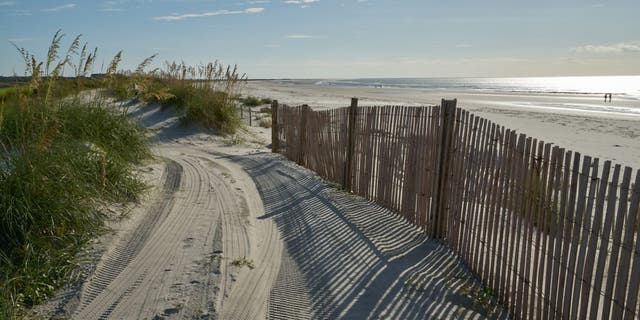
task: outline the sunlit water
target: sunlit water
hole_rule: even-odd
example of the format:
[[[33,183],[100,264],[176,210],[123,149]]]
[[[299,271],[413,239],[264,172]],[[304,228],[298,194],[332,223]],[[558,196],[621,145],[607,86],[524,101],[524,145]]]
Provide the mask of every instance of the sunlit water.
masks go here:
[[[596,94],[612,93],[619,96],[626,96],[640,100],[640,76],[601,76],[599,77],[539,77],[517,78],[375,78],[340,80],[323,80],[316,83],[320,85],[356,86],[377,87],[414,88],[445,90],[463,89],[470,90],[504,92],[530,92],[553,93]]]
[[[615,104],[622,99],[629,101],[637,101],[640,106],[640,76],[594,76],[592,77],[538,77],[516,78],[378,78],[335,80],[326,80],[318,81],[315,85],[354,86],[380,88],[409,88],[429,90],[457,90],[500,93],[530,93],[592,95],[603,95],[607,93],[613,94],[614,103],[605,105],[601,104],[579,104],[570,102],[558,104],[540,105],[525,105],[529,107],[535,107],[555,109],[566,109],[594,113],[612,113],[640,117],[640,107],[629,107]],[[517,105],[513,106],[525,106],[521,104]]]

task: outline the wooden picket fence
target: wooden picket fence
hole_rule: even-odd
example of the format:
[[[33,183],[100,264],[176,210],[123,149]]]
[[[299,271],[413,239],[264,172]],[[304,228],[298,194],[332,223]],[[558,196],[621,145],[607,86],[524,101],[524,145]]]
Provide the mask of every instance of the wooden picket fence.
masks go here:
[[[640,242],[639,235],[640,169],[633,174],[632,169],[570,151],[503,127],[456,107],[456,101],[443,101],[441,106],[411,107],[400,106],[358,107],[355,98],[350,107],[316,111],[307,106],[289,107],[273,102],[273,150],[316,172],[325,179],[341,185],[348,190],[393,210],[434,238],[442,240],[464,261],[515,319],[632,319],[640,317],[639,293],[640,285]]]

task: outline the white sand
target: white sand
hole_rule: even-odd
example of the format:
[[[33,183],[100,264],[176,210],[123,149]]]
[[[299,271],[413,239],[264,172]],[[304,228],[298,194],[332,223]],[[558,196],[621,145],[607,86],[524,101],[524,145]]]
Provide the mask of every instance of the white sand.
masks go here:
[[[155,149],[159,160],[141,169],[153,188],[143,203],[133,209],[125,220],[112,224],[113,232],[101,238],[90,258],[100,257],[98,262],[86,268],[86,280],[59,295],[44,313],[73,318],[209,318],[232,319],[391,318],[454,317],[470,318],[490,315],[494,310],[476,299],[482,289],[450,251],[428,239],[420,232],[385,209],[329,187],[312,173],[268,152],[270,129],[253,126],[233,139],[182,126],[174,115],[155,106],[133,105],[130,110],[152,134],[157,143]],[[347,106],[351,97],[359,97],[361,105],[398,104],[438,104],[441,98],[458,98],[460,106],[498,123],[575,151],[640,168],[640,117],[608,113],[568,110],[571,105],[598,107],[604,105],[597,96],[498,94],[421,90],[330,87],[314,86],[312,81],[264,81],[248,83],[245,94],[274,98],[283,103],[330,107]],[[614,100],[613,107],[639,109],[638,100]],[[242,140],[241,144],[229,145],[231,140]]]
[[[58,300],[55,314],[80,319],[110,318],[287,319],[332,318],[358,319],[373,318],[418,319],[427,316],[443,318],[478,318],[484,316],[503,317],[504,313],[478,298],[482,290],[470,274],[447,248],[426,238],[423,233],[383,208],[330,187],[311,172],[267,151],[271,129],[252,127],[235,138],[216,136],[198,129],[181,127],[176,116],[155,106],[133,105],[130,110],[151,133],[156,141],[157,162],[143,169],[154,188],[145,201],[129,214],[130,218],[115,225],[113,234],[103,238],[103,253],[80,287]],[[638,101],[614,99],[607,107],[628,108],[626,113],[593,112],[606,105],[596,96],[525,94],[498,94],[407,89],[328,87],[315,86],[312,81],[265,81],[248,83],[245,94],[274,98],[286,104],[308,104],[318,107],[347,106],[351,97],[358,97],[361,105],[400,104],[438,104],[441,98],[457,98],[460,106],[495,122],[575,151],[640,168],[640,116],[632,115],[640,106]],[[230,145],[231,140],[243,143]]]
[[[379,88],[323,86],[313,85],[317,80],[306,80],[284,81],[249,81],[244,93],[261,97],[268,97],[289,105],[308,104],[314,107],[340,107],[349,105],[351,96],[359,98],[359,105],[430,105],[439,104],[442,98],[457,99],[459,106],[496,123],[575,152],[606,160],[636,169],[640,169],[640,101],[615,97],[612,103],[603,103],[603,96],[597,95],[492,93],[396,88]],[[615,112],[600,112],[606,108]]]
[[[148,128],[156,143],[157,161],[141,169],[153,188],[143,202],[132,210],[126,219],[112,225],[113,232],[97,240],[101,249],[91,256],[85,277],[79,284],[66,289],[39,312],[37,316],[88,319],[397,319],[506,317],[505,313],[482,297],[482,289],[472,275],[450,251],[389,211],[361,198],[336,190],[311,172],[269,152],[270,129],[257,127],[257,121],[234,139],[213,135],[197,128],[184,128],[170,111],[161,111],[158,106],[133,105],[129,112]],[[239,144],[229,144],[230,140],[243,141]]]

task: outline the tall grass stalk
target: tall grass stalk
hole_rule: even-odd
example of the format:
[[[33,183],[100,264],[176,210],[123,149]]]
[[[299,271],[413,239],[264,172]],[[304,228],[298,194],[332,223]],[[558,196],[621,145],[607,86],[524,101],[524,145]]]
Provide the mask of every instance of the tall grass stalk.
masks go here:
[[[101,101],[88,101],[80,96],[66,96],[72,89],[81,90],[80,84],[97,84],[84,78],[96,57],[97,49],[87,55],[86,44],[78,54],[80,36],[76,37],[63,56],[58,55],[63,35],[59,30],[54,36],[45,61],[41,62],[25,49],[16,47],[25,60],[27,72],[32,76],[28,91],[18,87],[0,105],[0,319],[19,317],[24,308],[41,302],[66,281],[66,276],[74,267],[74,257],[86,241],[101,231],[104,217],[100,210],[112,202],[135,201],[144,186],[133,172],[135,164],[150,156],[148,143],[143,131],[124,115],[113,111]],[[62,81],[59,78],[75,56],[79,58],[75,67],[76,79]]]

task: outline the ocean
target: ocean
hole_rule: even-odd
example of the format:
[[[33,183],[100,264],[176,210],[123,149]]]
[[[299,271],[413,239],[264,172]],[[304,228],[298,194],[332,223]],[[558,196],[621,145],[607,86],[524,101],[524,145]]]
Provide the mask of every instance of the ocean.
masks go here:
[[[323,80],[316,82],[316,85],[357,86],[383,88],[408,88],[434,90],[465,90],[501,93],[534,93],[567,94],[602,95],[610,93],[617,97],[631,99],[640,101],[640,76],[591,76],[589,77],[543,77],[509,78],[375,78],[357,79]]]

